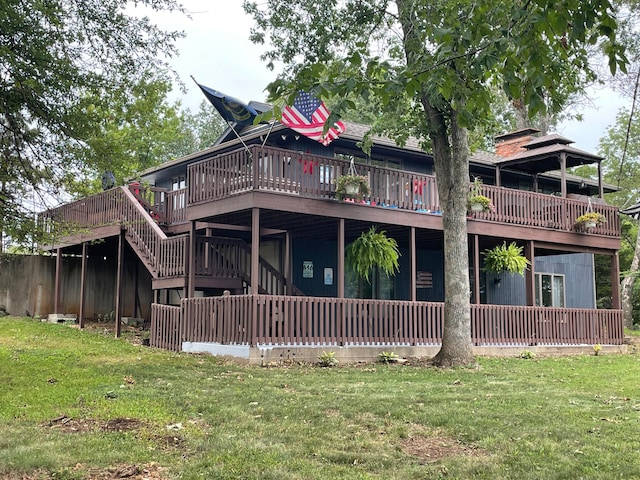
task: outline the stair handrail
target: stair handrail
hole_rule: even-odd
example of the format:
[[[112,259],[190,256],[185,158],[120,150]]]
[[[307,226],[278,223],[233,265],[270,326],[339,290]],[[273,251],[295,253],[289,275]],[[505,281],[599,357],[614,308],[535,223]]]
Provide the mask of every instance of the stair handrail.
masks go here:
[[[167,273],[171,276],[186,275],[185,257],[188,234],[184,234],[170,237],[159,227],[145,207],[138,200],[128,186],[120,186],[49,210],[41,214],[41,220],[46,222],[48,218],[71,225],[75,228],[90,227],[97,227],[112,224],[119,224],[125,227],[125,235],[130,244],[140,251],[136,251],[154,277],[163,277]],[[148,251],[150,255],[143,255],[141,251]]]
[[[265,271],[279,283],[276,287],[277,294],[284,294],[286,289],[291,289],[290,295],[299,295],[303,293],[289,281],[287,281],[286,277],[265,259],[259,255],[260,269]],[[246,242],[241,239],[232,239],[224,237],[207,237],[214,240],[218,239],[222,239],[226,242],[233,242],[245,256],[249,260],[244,262],[239,262],[242,264],[250,264],[251,248]],[[238,265],[233,267],[237,270],[242,273],[242,279],[250,283],[252,276],[250,272]],[[258,293],[273,293],[268,291],[260,282],[262,275],[258,274]]]

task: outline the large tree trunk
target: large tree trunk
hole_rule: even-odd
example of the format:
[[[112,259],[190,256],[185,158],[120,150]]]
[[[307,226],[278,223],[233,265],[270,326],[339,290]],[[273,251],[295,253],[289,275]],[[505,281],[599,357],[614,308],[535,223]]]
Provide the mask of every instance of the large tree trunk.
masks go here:
[[[621,281],[621,298],[624,320],[624,325],[630,328],[633,324],[633,319],[632,314],[633,310],[632,301],[633,288],[640,264],[640,229],[639,229],[634,250],[634,254],[628,275]]]
[[[440,205],[443,212],[445,299],[442,347],[433,360],[434,365],[442,366],[465,365],[475,362],[471,346],[470,307],[470,288],[468,266],[468,244],[466,220],[466,203],[469,191],[469,153],[467,131],[457,123],[457,114],[445,102],[436,106],[433,99],[424,93],[420,99],[426,116],[426,124],[432,144]],[[403,0],[396,0],[399,20],[404,34],[403,40],[407,65],[418,71],[425,69],[424,59],[429,57],[416,29],[414,2]]]
[[[445,298],[443,339],[441,349],[433,360],[434,365],[442,366],[465,365],[475,361],[471,346],[470,293],[466,204],[469,188],[468,140],[466,130],[457,124],[455,112],[451,112],[450,139],[447,133],[447,126],[441,113],[423,99],[423,105],[429,119],[440,202],[443,215]]]

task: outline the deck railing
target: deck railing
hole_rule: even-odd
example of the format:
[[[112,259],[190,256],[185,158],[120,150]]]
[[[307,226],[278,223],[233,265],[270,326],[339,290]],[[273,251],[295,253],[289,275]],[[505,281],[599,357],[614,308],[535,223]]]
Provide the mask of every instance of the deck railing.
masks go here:
[[[251,248],[244,240],[228,238],[196,236],[196,275],[222,277],[241,278],[251,285]],[[260,255],[259,260],[258,283],[260,291],[254,293],[265,293],[273,295],[282,295],[288,292],[290,294],[295,290],[293,285],[287,283],[286,277],[262,257]]]
[[[620,223],[617,207],[595,203],[590,203],[580,200],[559,197],[552,195],[487,185],[483,185],[480,192],[491,199],[496,211],[473,214],[478,218],[504,223],[550,228],[558,230],[576,230],[575,221],[579,216],[589,211],[601,213],[606,219],[603,224],[594,228],[591,232],[593,233],[611,236],[620,236]]]
[[[331,199],[335,197],[335,179],[349,170],[350,162],[343,160],[270,147],[252,146],[192,164],[188,168],[187,206],[216,200],[251,190],[268,190],[314,198]],[[589,210],[602,213],[607,220],[604,224],[595,228],[591,233],[613,236],[620,236],[620,225],[617,208],[612,206],[597,204],[545,194],[488,185],[483,185],[480,192],[492,199],[496,211],[474,214],[475,218],[509,224],[540,227],[568,231],[575,230],[574,222],[577,217]],[[407,171],[357,164],[358,174],[368,176],[372,193],[364,199],[365,204],[435,214],[442,213],[437,191],[436,177]]]
[[[132,246],[157,278],[175,277],[185,275],[185,255],[188,244],[188,235],[182,235],[167,237],[144,207],[128,187],[119,187],[43,212],[39,219],[54,228],[53,222],[64,222],[69,228],[69,232],[112,224],[121,224],[125,229],[125,234]]]
[[[296,345],[300,346],[381,345],[436,345],[441,343],[444,308],[444,303],[259,295],[230,296],[182,299],[181,310],[172,310],[175,322],[180,322],[181,341],[206,342],[234,345]],[[479,346],[519,346],[540,345],[623,344],[623,319],[621,310],[603,310],[490,305],[471,305],[472,343]],[[166,311],[155,303],[152,307],[152,322],[166,322]],[[162,327],[173,333],[173,327]]]

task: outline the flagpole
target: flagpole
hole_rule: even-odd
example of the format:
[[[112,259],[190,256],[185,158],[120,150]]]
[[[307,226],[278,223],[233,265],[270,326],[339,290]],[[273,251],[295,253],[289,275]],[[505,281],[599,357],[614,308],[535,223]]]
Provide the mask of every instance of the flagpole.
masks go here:
[[[269,128],[269,130],[266,135],[262,143],[261,147],[264,147],[269,136],[276,122],[275,119],[273,119]]]
[[[227,125],[229,126],[236,136],[238,138],[249,155],[249,159],[253,159],[252,154],[250,150],[244,141],[238,133],[234,127],[232,123],[225,118],[224,120],[227,120]],[[190,75],[191,78],[202,91],[202,86],[197,82],[193,75]],[[215,104],[213,108],[216,108]]]
[[[244,141],[235,129],[231,122],[227,122],[228,126],[230,127],[242,144],[249,155],[249,158],[252,159],[252,154],[250,150]]]

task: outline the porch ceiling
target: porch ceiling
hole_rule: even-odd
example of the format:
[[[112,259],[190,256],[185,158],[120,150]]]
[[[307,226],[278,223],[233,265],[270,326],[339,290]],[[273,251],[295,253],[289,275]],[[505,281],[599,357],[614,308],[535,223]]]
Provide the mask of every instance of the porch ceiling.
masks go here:
[[[338,219],[308,214],[261,209],[260,214],[260,228],[276,229],[290,232],[293,238],[328,240],[334,240],[338,233]],[[420,248],[442,248],[443,236],[441,231],[422,229],[416,229],[416,242]],[[220,223],[236,226],[251,225],[251,209],[219,215],[210,220]],[[379,229],[386,231],[387,235],[393,238],[402,246],[408,246],[410,237],[410,228],[406,226],[378,223]],[[347,219],[345,223],[345,234],[347,241],[351,241],[364,231],[370,229],[371,223],[359,220]]]

